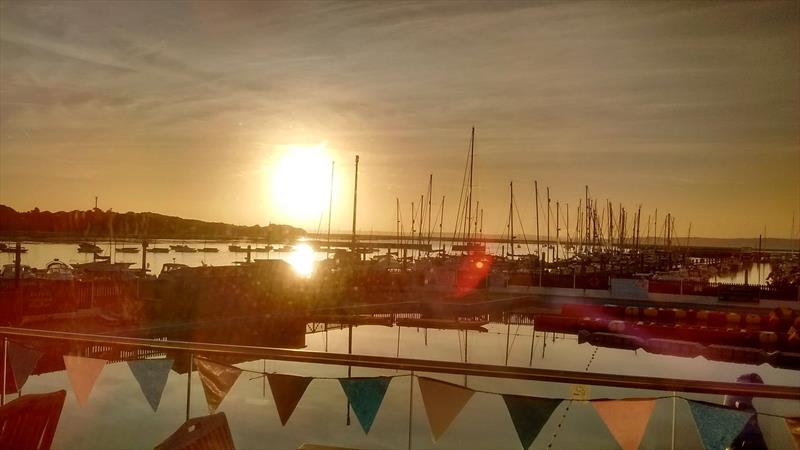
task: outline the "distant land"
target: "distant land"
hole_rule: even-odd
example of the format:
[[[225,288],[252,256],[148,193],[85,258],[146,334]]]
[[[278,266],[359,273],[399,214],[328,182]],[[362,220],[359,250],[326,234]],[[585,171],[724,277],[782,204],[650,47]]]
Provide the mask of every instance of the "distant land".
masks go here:
[[[304,230],[286,225],[245,226],[183,218],[148,212],[132,212],[120,213],[110,210],[104,211],[99,209],[50,212],[37,209],[21,212],[0,203],[0,239],[8,240],[21,239],[40,239],[44,240],[59,239],[108,239],[112,238],[121,240],[162,239],[203,239],[214,240],[261,239],[271,242],[288,242],[304,235]]]
[[[748,248],[758,251],[759,238],[723,238],[691,237],[689,244],[694,247],[735,248],[741,249]],[[776,238],[766,238],[761,241],[762,250],[767,251],[775,250],[780,251],[800,251],[800,243],[799,239]],[[359,234],[359,240],[395,240],[397,235],[390,232],[374,232],[369,234]],[[330,235],[333,240],[349,240],[352,235],[341,231],[336,231]],[[672,238],[672,246],[679,248],[686,245],[686,236],[678,236]],[[489,234],[484,234],[484,238],[489,241],[508,240],[505,236]],[[328,235],[324,233],[310,233],[306,236],[324,241]],[[536,240],[535,235],[527,235],[528,246],[536,246]],[[525,246],[525,239],[521,236],[517,236],[515,243]],[[444,235],[443,240],[451,241],[453,236],[452,232]],[[644,245],[652,245],[652,240],[647,242],[643,236],[640,242]],[[664,246],[664,239],[659,237],[656,244]],[[407,234],[403,239],[407,241],[410,239]],[[545,235],[540,238],[545,242]],[[551,240],[555,241],[555,237],[551,236]],[[437,240],[435,234],[432,240]],[[562,238],[562,243],[568,242]]]

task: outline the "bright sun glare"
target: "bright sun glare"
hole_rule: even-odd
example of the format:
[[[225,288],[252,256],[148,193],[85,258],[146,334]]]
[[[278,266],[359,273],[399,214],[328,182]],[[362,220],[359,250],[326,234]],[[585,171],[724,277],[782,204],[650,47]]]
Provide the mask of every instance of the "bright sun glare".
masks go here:
[[[287,147],[275,164],[270,174],[271,196],[274,213],[282,219],[296,225],[307,226],[311,223],[316,223],[323,212],[327,210],[329,200],[331,179],[331,158],[326,152],[326,147],[324,142],[314,147],[305,147],[293,146]]]
[[[313,248],[306,244],[298,244],[288,256],[287,261],[298,275],[305,277],[309,277],[313,273],[314,267],[314,261],[315,261]]]

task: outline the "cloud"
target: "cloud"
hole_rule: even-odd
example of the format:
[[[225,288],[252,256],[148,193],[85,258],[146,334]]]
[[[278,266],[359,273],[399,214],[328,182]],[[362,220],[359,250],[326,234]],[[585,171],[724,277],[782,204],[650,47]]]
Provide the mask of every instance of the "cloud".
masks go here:
[[[797,8],[792,2],[686,4],[669,2],[605,3],[429,2],[156,2],[143,8],[139,2],[5,2],[0,29],[0,197],[12,205],[30,183],[14,175],[39,158],[70,155],[66,167],[40,168],[42,178],[94,161],[124,165],[134,172],[171,173],[157,165],[220,177],[230,173],[248,173],[281,144],[329,141],[347,167],[354,153],[361,154],[365,179],[386,195],[366,195],[365,221],[393,229],[391,214],[383,211],[395,198],[416,199],[431,172],[450,197],[457,196],[470,126],[478,125],[478,157],[484,205],[504,204],[506,180],[555,179],[554,190],[573,197],[588,182],[619,196],[618,201],[669,201],[671,195],[685,195],[684,186],[714,186],[704,192],[732,235],[750,232],[751,225],[729,210],[730,194],[743,180],[769,178],[769,172],[787,174],[776,183],[748,188],[783,200],[762,205],[757,216],[771,222],[788,221],[797,205],[800,85],[796,76],[799,50]],[[196,182],[180,175],[152,180],[163,189],[190,194]],[[263,219],[226,203],[228,217],[211,218],[251,223]],[[175,204],[175,213],[201,217],[199,202]],[[717,232],[716,224],[697,224],[697,231]],[[248,185],[220,185],[218,189],[248,189]],[[676,214],[699,214],[699,208],[688,207]],[[71,202],[65,193],[58,201]]]

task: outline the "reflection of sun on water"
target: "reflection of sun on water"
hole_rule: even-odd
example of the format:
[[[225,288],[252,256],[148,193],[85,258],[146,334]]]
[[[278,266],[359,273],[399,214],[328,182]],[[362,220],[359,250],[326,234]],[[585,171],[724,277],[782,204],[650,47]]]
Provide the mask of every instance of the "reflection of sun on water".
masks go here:
[[[266,185],[271,186],[271,200],[273,211],[277,220],[288,222],[294,225],[306,226],[310,223],[316,223],[323,212],[327,209],[330,194],[331,158],[325,153],[325,142],[313,147],[301,147],[293,146],[286,148],[274,166]]]
[[[306,244],[298,244],[288,256],[287,261],[298,275],[305,277],[309,277],[313,273],[314,267],[314,261],[315,261],[313,248]]]

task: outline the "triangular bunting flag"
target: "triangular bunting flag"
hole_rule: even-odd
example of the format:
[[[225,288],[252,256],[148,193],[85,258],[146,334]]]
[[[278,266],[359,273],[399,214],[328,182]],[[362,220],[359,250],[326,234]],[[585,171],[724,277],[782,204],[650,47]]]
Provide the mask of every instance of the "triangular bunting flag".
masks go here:
[[[524,450],[527,450],[548,420],[552,413],[559,405],[563,401],[560,399],[553,399],[529,397],[513,395],[502,395],[521,443]]]
[[[164,388],[170,371],[173,365],[173,359],[148,359],[133,361],[128,361],[129,368],[139,384],[141,390],[154,412],[157,411]]]
[[[89,395],[97,379],[105,366],[106,361],[101,359],[64,355],[63,359],[70,383],[81,406],[85,406],[88,400]]]
[[[214,413],[220,404],[240,375],[242,370],[231,366],[215,363],[208,360],[198,358],[194,358],[194,363],[197,368],[204,390],[210,414]]]
[[[795,446],[797,450],[800,450],[800,417],[791,417],[785,419],[787,427],[793,440]]]
[[[341,385],[365,433],[368,433],[371,427],[379,409],[387,389],[391,381],[391,377],[375,377],[373,378],[345,378],[339,379]]]
[[[643,437],[655,405],[655,399],[646,400],[615,400],[593,401],[592,404],[599,415],[602,419],[617,442],[623,450],[637,450]]]
[[[308,386],[313,378],[279,374],[268,374],[267,376],[271,390],[282,425],[285,425],[288,421]]]
[[[471,389],[445,382],[428,378],[420,377],[418,379],[419,386],[432,434],[435,441],[444,433],[455,418],[470,399],[474,393]]]
[[[43,352],[25,347],[10,341],[8,343],[8,359],[17,389],[21,389],[36,366],[43,353]]]
[[[706,450],[725,450],[732,442],[740,432],[753,414],[752,412],[741,411],[727,408],[714,406],[703,402],[692,401],[688,401],[693,416],[703,445]]]

